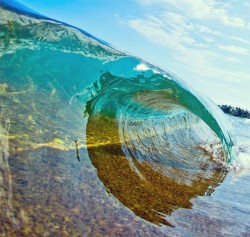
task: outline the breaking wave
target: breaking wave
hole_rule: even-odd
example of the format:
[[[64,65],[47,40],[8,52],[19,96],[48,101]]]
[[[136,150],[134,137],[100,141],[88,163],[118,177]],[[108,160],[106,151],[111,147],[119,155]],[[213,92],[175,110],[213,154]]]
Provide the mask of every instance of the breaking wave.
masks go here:
[[[49,122],[60,113],[63,114],[57,124],[59,131],[56,135],[65,136],[62,124],[71,119],[75,124],[80,122],[72,114],[87,120],[86,129],[81,131],[86,139],[86,144],[89,157],[93,164],[97,168],[97,172],[107,191],[111,193],[126,206],[142,217],[156,224],[163,223],[171,225],[164,220],[162,213],[166,214],[179,207],[191,207],[190,198],[200,195],[209,195],[213,190],[223,179],[226,173],[225,167],[232,162],[233,156],[231,151],[235,142],[235,138],[229,122],[217,105],[195,91],[188,85],[176,76],[171,73],[162,70],[140,59],[121,52],[104,42],[79,29],[43,16],[11,1],[1,1],[0,27],[1,31],[0,57],[1,65],[0,91],[3,103],[1,106],[8,110],[8,114],[11,118],[18,112],[11,109],[11,105],[18,102],[23,104],[23,100],[32,100],[31,106],[25,110],[34,112],[35,108],[34,104],[39,104],[37,114],[50,118]],[[54,104],[49,114],[45,114],[48,104]],[[48,101],[40,100],[41,94],[48,95]],[[168,197],[168,205],[165,206],[164,197]],[[5,114],[0,117],[4,122],[7,118]],[[34,123],[39,123],[39,116]],[[65,112],[61,112],[63,106]],[[21,131],[25,130],[24,126]]]

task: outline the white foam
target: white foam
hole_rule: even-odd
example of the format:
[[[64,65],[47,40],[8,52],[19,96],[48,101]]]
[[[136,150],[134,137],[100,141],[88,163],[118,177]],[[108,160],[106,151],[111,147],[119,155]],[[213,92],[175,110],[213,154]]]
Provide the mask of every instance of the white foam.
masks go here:
[[[234,148],[237,149],[235,153],[236,153],[235,156],[236,154],[235,158],[232,163],[234,166],[238,167],[238,166],[245,169],[250,169],[250,141],[247,145],[247,143],[243,143],[239,144]]]
[[[232,117],[231,117],[229,118],[236,132],[237,142],[236,146],[235,147],[234,146],[232,151],[234,159],[233,160],[229,168],[233,171],[234,177],[238,177],[244,175],[250,175],[250,128],[249,123],[250,120]]]
[[[155,73],[160,73],[156,70],[151,68],[147,65],[143,63],[138,64],[136,67],[133,68],[134,71],[145,71],[152,70],[154,74]]]
[[[238,144],[235,148],[234,146],[233,154],[234,152],[234,159],[230,165],[229,164],[229,169],[232,173],[233,174],[232,179],[232,181],[236,181],[241,177],[246,176],[250,176],[250,141],[247,142]]]

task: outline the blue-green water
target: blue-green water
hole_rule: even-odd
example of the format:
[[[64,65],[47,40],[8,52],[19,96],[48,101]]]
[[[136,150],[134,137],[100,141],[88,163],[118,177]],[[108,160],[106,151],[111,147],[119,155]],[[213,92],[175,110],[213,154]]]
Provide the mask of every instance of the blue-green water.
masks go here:
[[[1,147],[0,166],[0,236],[7,236],[167,236],[171,235],[182,236],[247,236],[249,232],[249,164],[249,122],[226,117],[213,102],[193,90],[190,86],[174,75],[151,65],[144,61],[116,50],[106,43],[81,30],[68,25],[42,16],[13,1],[0,1],[1,5],[0,12],[0,143]]]

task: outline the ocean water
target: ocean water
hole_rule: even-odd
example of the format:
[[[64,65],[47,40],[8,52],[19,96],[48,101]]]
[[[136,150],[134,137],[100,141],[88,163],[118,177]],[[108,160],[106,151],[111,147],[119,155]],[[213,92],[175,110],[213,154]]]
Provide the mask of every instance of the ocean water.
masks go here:
[[[0,236],[250,236],[250,164],[250,124],[248,120],[226,116],[211,100],[195,91],[183,80],[140,59],[116,50],[112,46],[82,30],[43,16],[14,1],[2,1],[0,5],[0,159]]]

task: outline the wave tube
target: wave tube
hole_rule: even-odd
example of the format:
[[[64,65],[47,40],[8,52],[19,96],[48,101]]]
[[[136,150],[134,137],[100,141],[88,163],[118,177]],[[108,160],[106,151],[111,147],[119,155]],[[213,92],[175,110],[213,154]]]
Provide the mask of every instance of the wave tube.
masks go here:
[[[179,207],[188,208],[192,206],[190,199],[200,195],[209,195],[224,178],[226,173],[225,166],[232,160],[231,149],[234,143],[234,135],[226,118],[217,106],[208,99],[200,95],[176,76],[151,65],[138,58],[125,54],[82,30],[40,15],[13,1],[1,1],[0,30],[0,86],[1,108],[0,119],[2,126],[9,122],[8,136],[4,138],[10,152],[38,151],[40,147],[49,147],[62,151],[75,149],[72,145],[85,147],[92,163],[96,167],[98,176],[108,192],[113,194],[122,204],[129,208],[137,215],[152,223],[171,225],[164,217]],[[8,192],[12,194],[12,181],[8,159],[5,159],[2,179],[9,179],[5,182],[9,191],[2,192],[6,199],[6,209],[13,225],[18,226],[18,220],[12,216],[13,204],[10,203]]]

